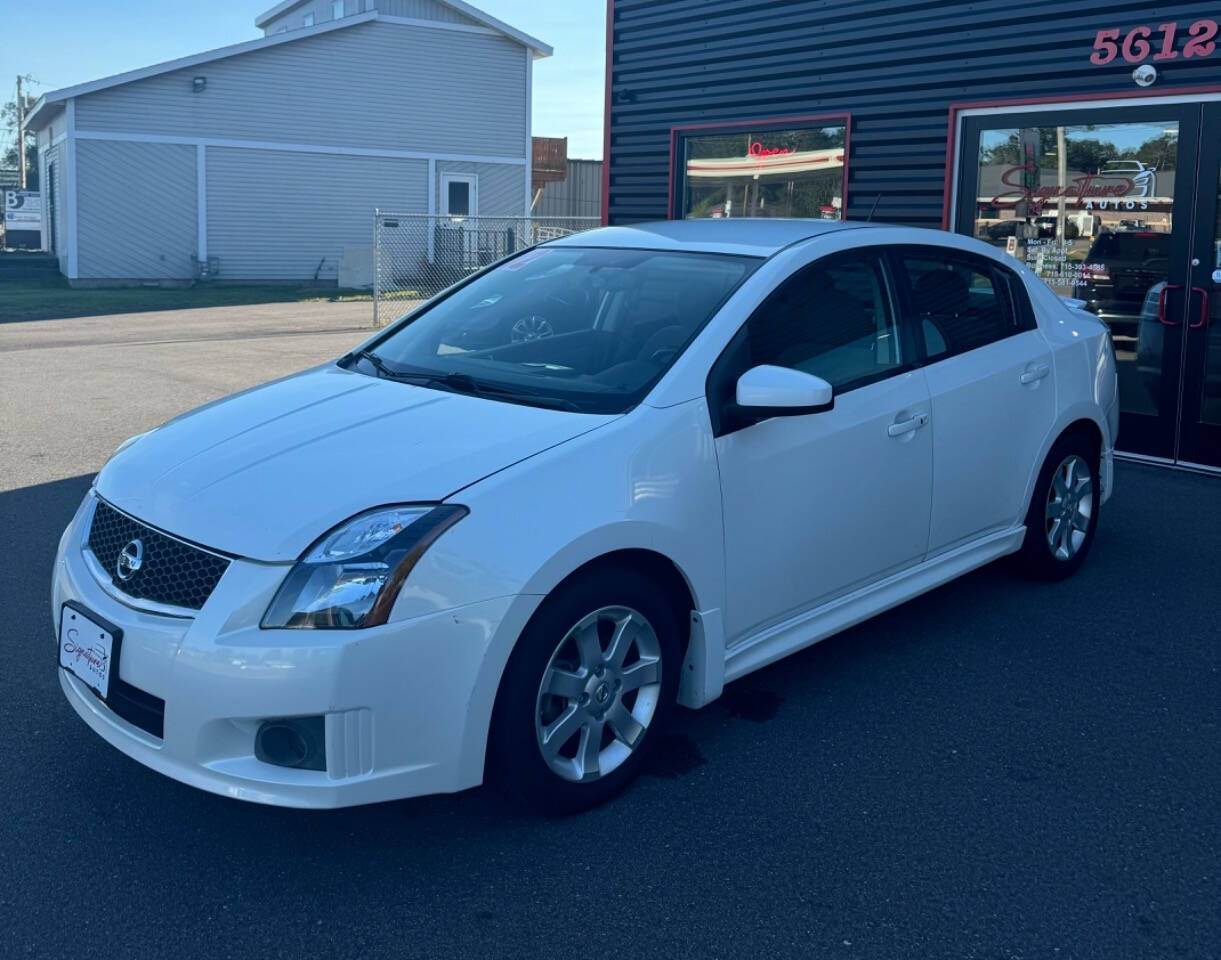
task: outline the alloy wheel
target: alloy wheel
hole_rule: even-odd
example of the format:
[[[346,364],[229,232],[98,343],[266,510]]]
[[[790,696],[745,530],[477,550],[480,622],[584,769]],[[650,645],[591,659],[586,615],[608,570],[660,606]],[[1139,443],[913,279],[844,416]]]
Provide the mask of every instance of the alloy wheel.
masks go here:
[[[1065,458],[1053,474],[1045,512],[1045,535],[1052,555],[1063,562],[1072,559],[1081,548],[1088,533],[1094,509],[1094,486],[1090,467],[1083,457],[1074,454]]]
[[[640,612],[625,606],[607,606],[588,614],[570,629],[557,646],[543,674],[536,701],[535,724],[538,747],[551,771],[569,781],[588,782],[604,777],[620,766],[639,748],[654,717],[661,695],[662,666],[661,645],[651,624]]]

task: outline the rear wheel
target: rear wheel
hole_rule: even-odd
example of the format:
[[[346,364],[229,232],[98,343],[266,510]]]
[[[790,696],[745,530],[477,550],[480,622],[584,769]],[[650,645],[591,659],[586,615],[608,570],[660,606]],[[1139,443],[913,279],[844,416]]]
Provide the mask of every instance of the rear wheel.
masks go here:
[[[639,772],[644,757],[672,707],[676,695],[680,657],[679,618],[665,594],[634,568],[609,564],[563,585],[546,599],[521,636],[504,674],[494,713],[488,760],[489,774],[498,785],[534,809],[549,813],[573,812],[599,804],[625,787]]]
[[[1071,433],[1059,439],[1050,452],[1037,481],[1026,520],[1026,536],[1018,558],[1020,567],[1029,575],[1042,579],[1057,580],[1071,575],[1081,566],[1092,544],[1097,526],[1100,505],[1099,452],[1084,434]]]

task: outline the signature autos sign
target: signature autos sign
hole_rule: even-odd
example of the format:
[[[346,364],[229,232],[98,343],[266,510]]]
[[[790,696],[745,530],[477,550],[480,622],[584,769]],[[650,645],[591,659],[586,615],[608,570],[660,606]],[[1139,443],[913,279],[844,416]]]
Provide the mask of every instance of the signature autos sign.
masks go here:
[[[996,207],[1028,205],[1029,215],[1038,215],[1049,201],[1066,200],[1069,204],[1084,210],[1149,210],[1149,200],[1156,195],[1156,168],[1136,161],[1114,161],[1097,174],[1071,172],[1063,185],[1033,183],[1022,166],[1005,169],[1000,177],[1001,184],[1012,189],[1000,191],[991,201]]]
[[[7,231],[29,231],[36,232],[41,229],[41,210],[40,193],[33,191],[14,189],[4,189],[4,225]]]

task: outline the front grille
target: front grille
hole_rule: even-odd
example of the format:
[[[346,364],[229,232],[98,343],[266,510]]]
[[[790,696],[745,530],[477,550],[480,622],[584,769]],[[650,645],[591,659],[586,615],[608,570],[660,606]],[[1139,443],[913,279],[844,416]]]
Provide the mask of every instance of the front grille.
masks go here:
[[[99,499],[96,506],[87,541],[88,547],[115,588],[130,597],[195,610],[201,609],[230,563],[228,559],[162,533],[137,521]],[[141,543],[142,553],[139,567],[126,581],[117,575],[117,565],[121,551],[136,539]]]

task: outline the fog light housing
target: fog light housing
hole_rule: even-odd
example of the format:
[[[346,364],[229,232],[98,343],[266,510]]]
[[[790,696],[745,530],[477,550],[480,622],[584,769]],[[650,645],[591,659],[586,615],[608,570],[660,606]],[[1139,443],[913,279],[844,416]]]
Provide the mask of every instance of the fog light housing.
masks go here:
[[[260,761],[282,767],[326,771],[325,730],[325,718],[321,715],[305,717],[267,720],[261,723],[255,736],[255,756]]]

